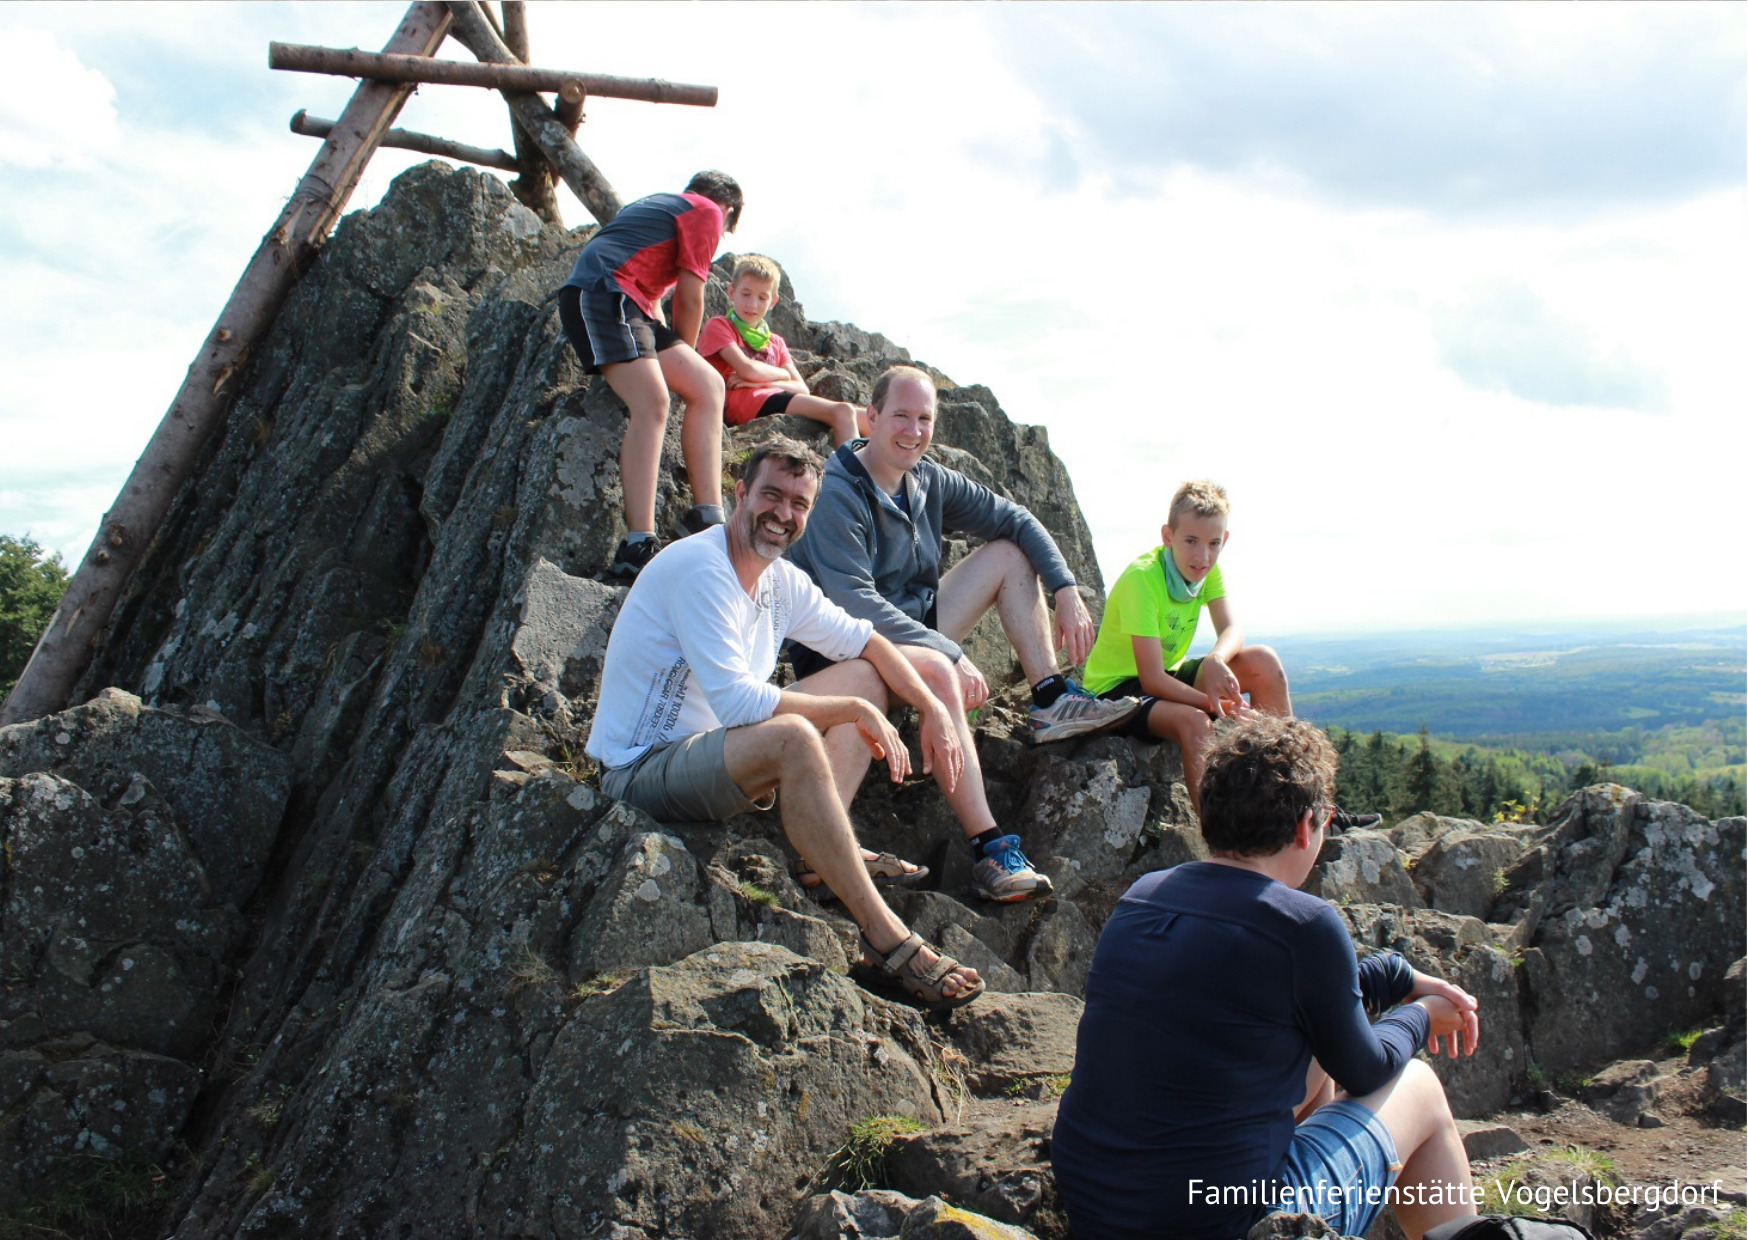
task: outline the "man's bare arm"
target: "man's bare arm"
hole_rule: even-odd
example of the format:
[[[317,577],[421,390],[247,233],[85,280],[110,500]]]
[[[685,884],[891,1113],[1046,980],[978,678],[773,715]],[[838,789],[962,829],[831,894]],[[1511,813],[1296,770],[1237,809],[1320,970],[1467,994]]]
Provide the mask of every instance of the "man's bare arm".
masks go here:
[[[926,686],[911,663],[890,641],[876,632],[872,633],[860,656],[871,663],[889,689],[899,698],[917,709],[921,718],[921,734],[924,773],[941,773],[943,790],[949,792],[956,786],[964,765],[964,758],[950,713]]]

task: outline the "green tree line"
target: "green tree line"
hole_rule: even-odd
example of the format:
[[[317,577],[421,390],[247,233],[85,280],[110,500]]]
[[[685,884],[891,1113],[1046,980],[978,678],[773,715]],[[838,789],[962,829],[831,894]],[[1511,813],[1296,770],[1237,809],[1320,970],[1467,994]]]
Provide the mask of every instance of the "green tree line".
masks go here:
[[[28,537],[17,538],[0,533],[0,700],[12,689],[65,590],[68,576],[57,554],[45,555],[42,548]]]
[[[1675,744],[1656,733],[1623,739],[1623,734],[1563,735],[1542,749],[1436,741],[1423,723],[1415,737],[1328,728],[1340,758],[1336,798],[1347,809],[1383,813],[1390,823],[1423,811],[1478,820],[1537,820],[1572,791],[1600,782],[1619,782],[1655,799],[1681,802],[1710,818],[1744,814],[1745,795],[1740,725],[1673,729],[1687,745]],[[1722,757],[1725,762],[1699,766],[1677,760],[1682,752],[1697,752],[1702,760]]]

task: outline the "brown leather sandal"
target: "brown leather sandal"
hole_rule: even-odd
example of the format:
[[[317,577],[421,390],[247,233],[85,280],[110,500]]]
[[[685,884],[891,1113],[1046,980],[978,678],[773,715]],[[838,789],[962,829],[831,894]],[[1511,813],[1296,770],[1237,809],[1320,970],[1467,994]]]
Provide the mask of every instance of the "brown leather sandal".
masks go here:
[[[878,887],[908,887],[919,883],[930,875],[929,867],[911,863],[890,852],[882,852],[875,857],[863,859],[870,876]],[[792,866],[791,873],[796,882],[815,900],[823,903],[838,899],[823,882],[807,861],[799,859]]]
[[[880,953],[863,934],[860,940],[866,956],[852,968],[852,975],[865,984],[872,982],[876,988],[887,988],[895,981],[910,999],[931,1012],[947,1011],[967,1005],[984,993],[985,985],[981,979],[962,987],[952,996],[945,995],[942,984],[949,975],[967,967],[933,947],[939,959],[928,969],[920,973],[909,967],[920,949],[928,945],[917,933],[913,932],[888,954]]]

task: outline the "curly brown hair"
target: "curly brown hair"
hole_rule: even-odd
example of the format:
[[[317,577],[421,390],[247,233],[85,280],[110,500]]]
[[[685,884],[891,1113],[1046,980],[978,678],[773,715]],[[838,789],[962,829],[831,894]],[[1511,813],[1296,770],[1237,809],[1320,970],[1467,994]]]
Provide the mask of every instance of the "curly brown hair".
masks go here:
[[[1217,738],[1208,751],[1201,786],[1201,825],[1204,838],[1214,852],[1246,856],[1270,856],[1293,840],[1295,826],[1307,811],[1332,801],[1337,763],[1336,751],[1318,728],[1304,720],[1258,713],[1240,722]]]

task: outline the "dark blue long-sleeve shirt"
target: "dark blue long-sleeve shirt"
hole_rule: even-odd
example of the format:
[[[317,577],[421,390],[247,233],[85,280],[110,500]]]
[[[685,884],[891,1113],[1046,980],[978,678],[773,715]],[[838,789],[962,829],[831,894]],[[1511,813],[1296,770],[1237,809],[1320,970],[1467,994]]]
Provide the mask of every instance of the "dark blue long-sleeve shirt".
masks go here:
[[[1425,1042],[1430,1025],[1424,1009],[1410,1006],[1370,1024],[1364,1008],[1380,1010],[1403,999],[1412,985],[1411,968],[1395,953],[1359,961],[1339,915],[1325,902],[1245,869],[1198,861],[1145,876],[1124,896],[1102,932],[1090,971],[1072,1081],[1063,1097],[1052,1143],[1054,1169],[1077,1240],[1173,1236],[1174,1240],[1232,1240],[1267,1209],[1189,1200],[1191,1179],[1203,1187],[1272,1184],[1285,1157],[1313,1055],[1339,1086],[1358,1096],[1389,1081]]]

